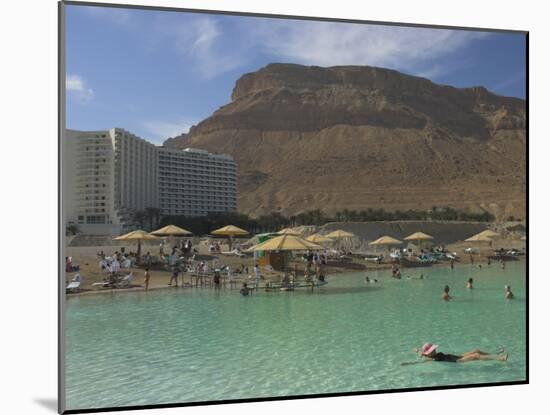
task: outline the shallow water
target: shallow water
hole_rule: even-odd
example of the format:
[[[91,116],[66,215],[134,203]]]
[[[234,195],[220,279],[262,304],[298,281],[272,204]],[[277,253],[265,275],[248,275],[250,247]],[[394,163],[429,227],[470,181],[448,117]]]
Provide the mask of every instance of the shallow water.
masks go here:
[[[237,290],[180,289],[68,298],[66,325],[66,387],[68,409],[154,404],[372,390],[526,380],[526,320],[525,261],[507,263],[504,271],[496,264],[479,269],[468,265],[405,270],[404,275],[419,276],[422,272],[427,278],[423,280],[392,279],[389,271],[369,272],[369,276],[380,281],[376,284],[365,284],[363,272],[329,277],[329,284],[321,289],[265,293],[241,297]],[[437,343],[441,352],[458,353],[477,348],[492,352],[504,345],[510,356],[508,362],[435,363],[401,366],[400,362],[417,360],[412,348],[421,346],[425,342]],[[450,286],[453,300],[447,303],[439,298],[445,283]],[[516,298],[510,302],[503,298],[505,284],[510,284]],[[465,289],[467,277],[474,277],[474,290]]]

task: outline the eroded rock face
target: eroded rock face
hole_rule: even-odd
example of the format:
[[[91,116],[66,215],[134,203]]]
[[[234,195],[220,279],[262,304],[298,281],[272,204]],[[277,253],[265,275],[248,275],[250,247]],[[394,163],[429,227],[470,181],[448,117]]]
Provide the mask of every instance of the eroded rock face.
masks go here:
[[[352,66],[324,68],[285,64],[270,64],[256,72],[243,75],[236,83],[231,102],[191,129],[187,137],[173,139],[167,145],[184,147],[191,146],[232,154],[239,165],[239,210],[254,215],[278,211],[288,214],[315,208],[331,213],[345,208],[357,210],[382,206],[386,209],[427,209],[437,206],[490,210],[499,217],[525,217],[526,121],[524,100],[494,95],[482,87],[460,89],[435,84],[428,80],[381,68]]]

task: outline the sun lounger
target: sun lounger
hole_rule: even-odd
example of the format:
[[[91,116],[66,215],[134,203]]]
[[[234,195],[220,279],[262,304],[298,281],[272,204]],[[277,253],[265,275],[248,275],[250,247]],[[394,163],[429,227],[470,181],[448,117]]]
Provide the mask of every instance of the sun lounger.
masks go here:
[[[80,291],[80,287],[81,281],[80,274],[76,274],[71,281],[70,280],[68,285],[67,283],[67,292],[75,293],[76,292]]]
[[[115,285],[120,288],[121,288],[130,286],[133,280],[133,274],[131,273],[124,277]]]
[[[246,255],[235,249],[231,251],[222,251],[221,254],[224,255],[232,255],[240,257],[244,257]]]
[[[108,287],[112,284],[108,281],[100,281],[92,284],[92,286],[107,287]]]

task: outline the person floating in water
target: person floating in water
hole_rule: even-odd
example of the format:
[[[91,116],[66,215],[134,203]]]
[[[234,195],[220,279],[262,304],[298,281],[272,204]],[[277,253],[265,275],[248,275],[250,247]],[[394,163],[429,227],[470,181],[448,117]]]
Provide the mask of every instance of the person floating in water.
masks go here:
[[[467,282],[466,288],[469,289],[473,289],[473,278],[469,278]]]
[[[452,300],[450,299],[452,298],[449,294],[450,288],[447,284],[444,288],[444,290],[441,298],[446,301]]]
[[[246,282],[244,282],[242,287],[240,291],[240,294],[244,296],[248,296],[251,291],[252,290],[248,287]]]
[[[415,352],[425,359],[424,360],[415,362],[403,362],[402,365],[407,365],[434,361],[439,362],[456,362],[460,363],[481,360],[495,360],[505,362],[508,358],[508,354],[504,353],[504,350],[499,350],[499,354],[491,354],[477,349],[457,355],[453,354],[445,354],[437,351],[438,345],[429,343],[423,345],[421,350],[416,347]]]
[[[511,286],[507,285],[505,285],[505,299],[513,299],[514,297],[514,296],[511,290]]]

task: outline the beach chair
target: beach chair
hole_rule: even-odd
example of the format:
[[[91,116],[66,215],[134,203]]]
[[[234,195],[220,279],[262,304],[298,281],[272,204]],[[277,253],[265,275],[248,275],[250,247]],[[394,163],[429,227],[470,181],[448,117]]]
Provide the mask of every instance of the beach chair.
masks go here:
[[[133,273],[130,273],[121,279],[116,285],[119,288],[129,287],[131,284],[133,280]]]
[[[79,273],[77,273],[69,283],[66,287],[66,291],[71,293],[75,293],[79,291],[81,283],[81,277]]]

